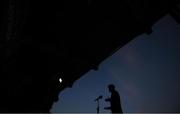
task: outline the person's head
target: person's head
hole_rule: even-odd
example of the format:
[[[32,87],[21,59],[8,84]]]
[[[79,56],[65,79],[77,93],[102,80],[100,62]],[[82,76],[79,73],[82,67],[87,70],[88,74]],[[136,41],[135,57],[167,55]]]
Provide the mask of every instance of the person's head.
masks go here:
[[[115,86],[113,84],[109,84],[108,86],[109,92],[111,92],[115,91]]]

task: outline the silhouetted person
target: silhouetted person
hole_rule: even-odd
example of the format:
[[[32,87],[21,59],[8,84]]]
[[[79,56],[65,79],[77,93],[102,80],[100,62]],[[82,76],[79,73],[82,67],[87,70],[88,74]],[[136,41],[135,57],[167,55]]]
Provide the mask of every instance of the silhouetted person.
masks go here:
[[[115,86],[113,84],[109,84],[111,85],[108,85],[109,92],[111,93],[111,97],[104,100],[107,102],[110,102],[111,106],[110,107],[106,107],[103,109],[110,110],[111,110],[112,113],[122,113],[121,103],[119,93],[115,90]]]

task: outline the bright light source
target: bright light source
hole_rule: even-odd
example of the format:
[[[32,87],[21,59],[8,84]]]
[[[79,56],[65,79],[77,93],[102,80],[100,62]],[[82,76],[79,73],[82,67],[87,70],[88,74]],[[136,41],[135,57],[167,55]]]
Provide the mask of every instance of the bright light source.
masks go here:
[[[62,83],[62,78],[59,78],[59,82]]]

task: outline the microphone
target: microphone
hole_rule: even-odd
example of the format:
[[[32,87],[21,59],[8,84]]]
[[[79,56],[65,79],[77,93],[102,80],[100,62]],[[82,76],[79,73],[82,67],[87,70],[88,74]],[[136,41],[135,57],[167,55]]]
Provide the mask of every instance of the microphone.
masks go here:
[[[103,96],[101,95],[94,100],[95,101],[96,101],[103,98]]]

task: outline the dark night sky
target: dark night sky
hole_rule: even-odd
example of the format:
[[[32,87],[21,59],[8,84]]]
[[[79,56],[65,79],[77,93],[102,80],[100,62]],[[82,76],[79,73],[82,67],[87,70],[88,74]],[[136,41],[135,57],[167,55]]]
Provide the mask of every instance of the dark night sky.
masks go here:
[[[107,89],[107,84],[114,83],[121,96],[122,107],[124,112],[180,112],[180,103],[177,101],[180,101],[180,36],[180,27],[170,16],[166,16],[153,26],[153,33],[149,36],[145,34],[139,36],[118,51],[113,55],[104,61],[99,67],[99,71],[90,71],[76,82],[75,83],[72,88],[68,88],[62,92],[59,96],[59,102],[55,103],[52,108],[51,112],[96,112],[96,102],[93,101],[97,96],[102,95],[104,97],[100,104],[101,105],[100,112],[110,112],[102,109],[106,106],[110,105],[103,100],[110,95]]]

